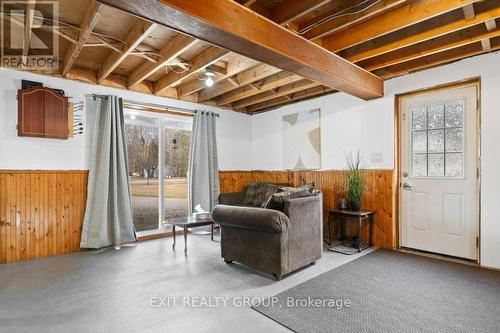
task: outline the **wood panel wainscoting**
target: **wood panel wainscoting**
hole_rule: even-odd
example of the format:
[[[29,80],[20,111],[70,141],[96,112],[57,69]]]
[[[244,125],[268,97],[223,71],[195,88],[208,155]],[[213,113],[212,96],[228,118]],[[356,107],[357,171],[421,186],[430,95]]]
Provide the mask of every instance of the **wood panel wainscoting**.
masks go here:
[[[69,171],[0,170],[0,263],[10,263],[18,261],[70,253],[79,251],[81,229],[86,202],[88,171],[73,170]]]
[[[323,171],[220,171],[220,183],[221,193],[242,191],[246,183],[255,182],[288,183],[292,186],[298,186],[303,182],[312,183],[323,192],[324,202],[325,233],[328,234],[327,223],[329,209],[337,207],[338,201],[338,195],[339,191],[342,187],[344,176],[343,171],[335,170],[327,170]],[[393,248],[397,247],[397,238],[396,223],[394,220],[394,206],[393,191],[395,179],[393,170],[367,170],[365,176],[367,188],[362,201],[362,209],[376,211],[374,223],[373,236],[373,245],[386,248]]]

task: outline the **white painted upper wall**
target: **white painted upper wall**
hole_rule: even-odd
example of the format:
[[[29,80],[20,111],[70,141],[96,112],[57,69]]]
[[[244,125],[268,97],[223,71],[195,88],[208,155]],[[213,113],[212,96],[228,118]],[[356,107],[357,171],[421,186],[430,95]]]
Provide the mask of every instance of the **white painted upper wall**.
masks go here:
[[[361,150],[367,156],[373,153],[383,153],[383,161],[379,163],[369,162],[369,167],[376,169],[393,169],[395,137],[394,128],[394,100],[396,94],[412,91],[475,77],[481,77],[481,263],[485,266],[500,268],[500,219],[497,213],[497,206],[500,202],[500,117],[500,53],[497,52],[463,60],[447,65],[390,80],[385,82],[385,97],[366,102],[342,93],[334,94],[282,107],[278,109],[252,117],[253,155],[253,170],[283,170],[281,117],[285,114],[305,110],[321,108],[321,129],[322,169],[341,169],[345,168],[344,151]]]
[[[219,169],[224,170],[245,170],[251,168],[251,121],[248,115],[202,105],[114,88],[94,85],[70,80],[5,69],[1,68],[0,73],[0,169],[70,170],[87,168],[86,155],[86,140],[85,135],[78,135],[67,140],[23,137],[18,137],[16,128],[17,122],[17,91],[21,86],[21,80],[23,79],[41,82],[47,87],[63,89],[72,102],[85,101],[85,95],[92,94],[113,94],[132,101],[160,104],[167,106],[207,110],[222,114],[217,123],[217,137],[219,161]]]

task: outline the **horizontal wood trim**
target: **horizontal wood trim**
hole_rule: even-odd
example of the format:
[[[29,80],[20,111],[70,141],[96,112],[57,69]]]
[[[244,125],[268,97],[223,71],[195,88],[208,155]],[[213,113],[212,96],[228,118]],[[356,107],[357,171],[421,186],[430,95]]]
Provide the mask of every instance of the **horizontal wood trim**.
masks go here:
[[[88,172],[83,170],[68,171],[20,170],[0,170],[0,263],[7,263],[70,253],[79,251],[81,230],[86,202]]]
[[[343,170],[323,170],[321,171],[219,171],[221,193],[242,191],[246,184],[252,182],[261,182],[286,183],[294,186],[298,186],[303,182],[309,183],[314,182],[317,188],[323,192],[324,200],[324,208],[325,236],[329,232],[326,224],[328,217],[328,211],[336,207],[338,203],[339,195],[339,191],[342,187],[344,179]],[[365,176],[367,188],[362,201],[362,208],[368,210],[372,210],[376,211],[373,233],[373,242],[375,246],[387,248],[394,248],[397,246],[396,239],[396,224],[393,215],[394,209],[393,194],[394,170],[367,170]]]
[[[0,174],[34,174],[32,173],[39,174],[68,174],[66,173],[75,174],[80,173],[84,174],[88,174],[88,170],[18,170],[0,169]]]

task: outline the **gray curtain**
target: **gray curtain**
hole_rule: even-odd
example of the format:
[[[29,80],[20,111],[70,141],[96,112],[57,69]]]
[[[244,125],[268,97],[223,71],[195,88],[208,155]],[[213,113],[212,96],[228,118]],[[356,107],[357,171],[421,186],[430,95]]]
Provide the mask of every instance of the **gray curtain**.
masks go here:
[[[89,175],[86,208],[81,237],[80,247],[96,249],[113,245],[118,249],[121,244],[137,241],[133,223],[128,172],[126,142],[125,137],[123,107],[121,99],[115,96],[107,96],[107,98],[94,98],[87,96],[87,131],[89,150]]]
[[[217,204],[219,192],[219,177],[216,136],[216,115],[213,113],[201,111],[194,113],[189,165],[189,207],[191,214],[194,210],[194,207],[199,204],[206,211],[211,211],[213,207]]]

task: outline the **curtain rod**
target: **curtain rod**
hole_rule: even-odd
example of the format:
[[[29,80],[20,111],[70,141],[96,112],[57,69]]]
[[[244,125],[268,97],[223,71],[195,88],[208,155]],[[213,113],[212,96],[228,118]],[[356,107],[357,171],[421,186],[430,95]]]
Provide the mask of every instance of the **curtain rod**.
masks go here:
[[[174,107],[151,103],[139,102],[131,100],[128,100],[122,99],[123,103],[131,104],[136,105],[142,106],[162,109],[166,111],[170,110],[175,111],[181,113],[194,114],[198,112],[197,110],[193,110],[179,107]],[[108,96],[106,95],[92,94],[93,99],[99,98],[107,100]],[[212,112],[216,117],[220,117],[220,114]],[[202,112],[204,112],[203,109]]]

